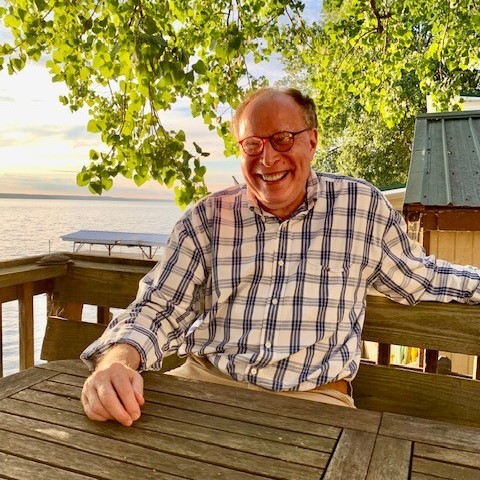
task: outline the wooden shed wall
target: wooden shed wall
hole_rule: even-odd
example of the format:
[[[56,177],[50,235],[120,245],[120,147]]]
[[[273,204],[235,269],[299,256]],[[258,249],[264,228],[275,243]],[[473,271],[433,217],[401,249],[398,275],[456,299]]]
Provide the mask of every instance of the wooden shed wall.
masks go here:
[[[450,262],[462,265],[470,265],[480,267],[480,231],[437,231],[429,231],[430,238],[429,244],[425,246],[429,252],[437,257]],[[452,371],[466,375],[472,375],[476,365],[476,357],[441,352],[441,355],[445,355],[452,360]]]

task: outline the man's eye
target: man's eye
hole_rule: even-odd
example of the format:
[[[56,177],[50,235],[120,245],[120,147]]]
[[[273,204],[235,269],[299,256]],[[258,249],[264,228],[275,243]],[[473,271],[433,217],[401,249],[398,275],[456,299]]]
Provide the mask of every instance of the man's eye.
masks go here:
[[[260,139],[256,138],[248,138],[246,139],[245,139],[244,143],[246,147],[256,147],[261,143],[262,143]]]
[[[291,138],[289,133],[287,132],[283,133],[283,131],[281,134],[275,135],[273,139],[276,144],[286,144],[290,142]]]

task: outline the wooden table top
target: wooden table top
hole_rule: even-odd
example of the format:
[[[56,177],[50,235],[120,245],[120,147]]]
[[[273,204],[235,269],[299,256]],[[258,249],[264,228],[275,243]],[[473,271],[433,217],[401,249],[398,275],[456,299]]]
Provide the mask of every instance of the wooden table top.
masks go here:
[[[145,374],[145,403],[141,419],[129,428],[111,422],[101,423],[87,420],[79,400],[87,369],[78,361],[58,361],[38,366],[0,380],[0,478],[17,479],[110,479],[121,480],[226,479],[230,480],[271,479],[305,480],[314,479],[354,480],[439,479],[480,479],[480,429],[391,414],[383,414],[328,405],[265,393],[186,380],[151,372]]]

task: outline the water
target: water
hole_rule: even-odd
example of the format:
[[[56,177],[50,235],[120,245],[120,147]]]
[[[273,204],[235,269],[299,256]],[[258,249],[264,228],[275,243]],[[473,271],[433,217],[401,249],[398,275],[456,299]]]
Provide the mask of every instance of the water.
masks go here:
[[[54,199],[10,199],[0,198],[0,261],[16,258],[44,254],[61,251],[72,251],[72,243],[62,241],[60,236],[79,230],[101,230],[158,233],[169,233],[182,212],[172,201],[133,201]],[[18,371],[18,302],[3,303],[3,332],[4,376]],[[39,354],[44,333],[46,320],[46,295],[37,295],[34,300],[35,322],[34,326],[35,344],[35,361],[39,362]],[[84,311],[84,320],[92,322],[96,315],[96,308],[85,306]],[[123,253],[140,253],[137,249],[123,247]],[[107,252],[106,248],[100,245],[94,247],[96,251]],[[88,252],[90,247],[84,246],[81,251]],[[114,252],[122,252],[122,248],[115,247]]]

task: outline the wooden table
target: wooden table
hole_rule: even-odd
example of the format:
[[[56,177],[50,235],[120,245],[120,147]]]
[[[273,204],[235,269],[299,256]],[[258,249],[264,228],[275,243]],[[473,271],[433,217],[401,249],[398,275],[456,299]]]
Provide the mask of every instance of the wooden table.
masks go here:
[[[215,479],[242,480],[271,478],[297,480],[321,479],[350,480],[361,479],[378,480],[451,478],[458,479],[480,479],[480,429],[430,421],[416,418],[351,409],[199,382],[189,381],[156,373],[146,373],[146,402],[141,419],[129,428],[111,422],[101,423],[90,421],[84,416],[79,398],[87,371],[79,361],[58,361],[38,366],[0,380],[0,478],[17,479],[88,479],[170,480],[183,478],[205,480]]]

